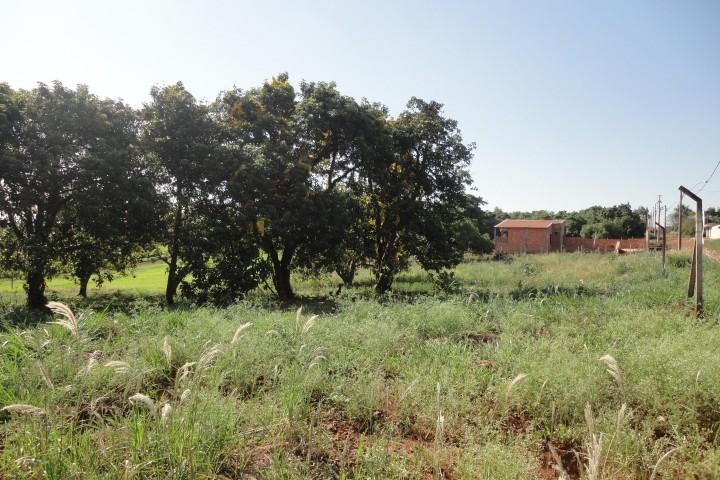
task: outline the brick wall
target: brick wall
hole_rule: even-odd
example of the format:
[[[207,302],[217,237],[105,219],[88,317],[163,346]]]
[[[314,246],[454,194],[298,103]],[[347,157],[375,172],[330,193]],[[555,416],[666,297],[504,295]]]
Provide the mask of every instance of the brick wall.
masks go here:
[[[577,237],[565,237],[565,246],[564,250],[568,252],[582,251],[590,251],[611,252],[615,250],[617,242],[620,241],[620,248],[625,249],[642,249],[646,248],[645,238],[623,239],[598,239],[596,240]],[[667,250],[677,250],[678,246],[678,240],[677,235],[668,234],[666,245]],[[694,237],[683,237],[682,247],[683,251],[690,251],[694,241]]]
[[[547,253],[549,229],[508,229],[508,238],[497,237],[495,244],[495,251],[501,253]],[[599,239],[595,240],[578,237],[564,237],[563,250],[567,252],[585,251],[590,252],[614,252],[618,241],[621,249],[646,249],[645,238],[621,239]],[[666,246],[668,250],[677,250],[678,240],[676,235],[668,234]],[[683,237],[683,251],[690,251],[694,237]]]
[[[578,237],[565,237],[564,246],[564,251],[568,252],[585,251],[610,252],[615,251],[618,240],[620,243],[620,248],[625,249],[645,249],[645,238],[627,239],[597,239],[597,240]]]
[[[507,231],[507,238],[498,237],[495,243],[496,251],[500,253],[544,253],[548,252],[550,229],[534,228],[509,228]]]

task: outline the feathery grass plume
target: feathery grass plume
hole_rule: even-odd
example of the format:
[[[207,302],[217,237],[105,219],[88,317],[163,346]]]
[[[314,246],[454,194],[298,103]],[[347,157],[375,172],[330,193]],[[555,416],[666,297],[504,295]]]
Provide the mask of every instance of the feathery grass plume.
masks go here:
[[[438,478],[442,476],[439,454],[444,441],[444,436],[445,418],[442,411],[441,400],[441,387],[439,381],[436,384],[436,396],[435,394],[437,416],[436,419],[436,428],[434,441],[433,464],[434,473]]]
[[[295,321],[296,328],[299,328],[301,316],[302,316],[302,305],[301,305],[297,308],[296,312],[296,316]]]
[[[417,378],[411,382],[409,386],[405,389],[400,398],[400,402],[402,402],[408,396],[419,381],[419,378]]]
[[[436,423],[436,427],[435,438],[438,445],[442,444],[444,436],[444,432],[445,418],[443,414],[439,413],[437,417]]]
[[[18,458],[14,462],[17,468],[22,469],[30,469],[35,462],[35,458],[29,455],[25,455]]]
[[[662,456],[659,458],[654,467],[652,473],[650,477],[650,480],[654,480],[657,474],[658,469],[661,463],[673,453],[681,447],[675,447],[667,452]]]
[[[124,361],[110,361],[104,364],[105,367],[110,368],[114,370],[116,374],[121,374],[128,373],[131,368],[130,364]]]
[[[311,362],[308,367],[308,369],[311,369],[312,368],[321,362],[321,361],[326,360],[326,357],[323,355],[317,355]]]
[[[538,403],[542,395],[544,390],[549,380],[550,379],[544,379],[546,380],[542,383],[538,396]]]
[[[172,407],[169,403],[165,403],[161,409],[161,419],[162,423],[165,428],[167,427],[170,419],[170,415],[172,411]]]
[[[71,309],[63,303],[54,301],[50,301],[45,305],[54,313],[65,318],[47,323],[60,325],[69,330],[73,336],[77,337],[79,334],[78,321]]]
[[[123,463],[124,467],[124,472],[122,477],[124,480],[133,478],[135,475],[135,469],[129,459],[125,459]]]
[[[168,366],[172,365],[171,364],[172,358],[172,348],[169,342],[169,337],[165,335],[163,342],[163,353],[165,357]]]
[[[627,404],[623,403],[617,414],[616,427],[616,433],[620,433],[619,432],[623,425],[624,424],[627,412]]]
[[[210,367],[214,362],[218,355],[222,352],[220,344],[216,344],[204,352],[200,357],[197,362],[197,370],[202,371]]]
[[[585,420],[589,431],[592,436],[595,432],[595,422],[594,417],[590,403],[586,403],[584,410]]]
[[[88,361],[79,372],[79,376],[84,376],[88,374],[97,363],[97,359],[93,356],[91,355],[88,360]]]
[[[3,407],[0,411],[5,411],[11,413],[15,413],[25,415],[39,416],[43,416],[47,415],[46,411],[38,407],[32,405],[26,404],[11,404]]]
[[[181,404],[185,402],[190,395],[191,394],[191,390],[189,389],[185,389],[180,396],[180,402]]]
[[[524,373],[519,373],[509,384],[506,393],[506,398],[510,398],[511,395],[516,386],[525,380],[528,376],[528,375]]]
[[[140,393],[136,393],[127,399],[134,405],[144,405],[154,416],[156,413],[156,408],[155,403],[149,396]]]
[[[235,344],[237,342],[244,336],[243,333],[246,329],[250,327],[252,324],[251,322],[246,322],[238,327],[238,328],[235,332],[231,342],[231,344]]]
[[[92,400],[91,399],[90,406],[91,410],[96,410],[98,404],[108,399],[109,397],[105,395],[96,398]]]
[[[622,387],[623,383],[623,373],[619,366],[619,365],[615,358],[608,354],[602,356],[599,360],[603,362],[607,367],[607,371],[616,381],[618,385]]]
[[[602,435],[591,434],[591,441],[588,445],[587,462],[587,476],[589,480],[601,480],[601,461],[603,446],[603,440]]]
[[[444,428],[444,416],[442,412],[441,401],[441,387],[439,381],[436,384],[436,407],[437,411],[436,432],[436,443],[439,441],[440,444],[443,438]]]
[[[318,319],[318,315],[313,315],[306,321],[303,327],[301,332],[303,335],[307,333],[314,325],[316,322],[317,317]]]
[[[189,374],[191,368],[198,362],[186,362],[177,370],[176,375],[176,384],[178,384],[184,380]]]
[[[55,389],[54,385],[46,369],[43,364],[39,359],[36,363],[36,364],[43,380],[49,389],[54,391]]]

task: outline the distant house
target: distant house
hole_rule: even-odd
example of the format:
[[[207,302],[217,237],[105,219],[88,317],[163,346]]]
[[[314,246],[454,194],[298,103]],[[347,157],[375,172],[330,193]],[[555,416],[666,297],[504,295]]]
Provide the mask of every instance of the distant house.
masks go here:
[[[564,228],[564,222],[559,220],[532,220],[506,219],[495,226],[495,248],[498,253],[545,253],[563,250],[565,233]]]
[[[706,238],[715,239],[720,239],[720,225],[716,224],[707,224],[709,225],[705,225],[704,230],[705,236]]]

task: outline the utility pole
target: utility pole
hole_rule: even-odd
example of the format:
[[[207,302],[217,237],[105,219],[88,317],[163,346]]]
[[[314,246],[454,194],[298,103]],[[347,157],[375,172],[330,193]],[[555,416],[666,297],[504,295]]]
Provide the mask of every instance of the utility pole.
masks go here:
[[[667,276],[666,275],[666,237],[665,232],[666,227],[662,225],[658,222],[656,225],[660,231],[662,231],[662,272],[663,277]]]
[[[683,193],[684,192],[680,191],[680,198],[678,214],[678,250],[681,251],[682,249],[682,225],[683,203]]]
[[[657,202],[654,206],[653,204],[653,219],[652,226],[653,236],[654,234],[656,239],[657,239],[657,235],[655,232],[656,228],[655,227],[655,223],[657,223],[657,212],[656,214],[657,208]]]
[[[695,230],[694,269],[691,270],[690,284],[688,288],[688,293],[691,297],[693,292],[692,284],[694,281],[694,292],[696,300],[696,304],[695,313],[698,318],[702,316],[703,312],[703,232],[704,228],[703,223],[703,210],[702,199],[683,186],[679,186],[680,191],[696,202],[696,226]]]

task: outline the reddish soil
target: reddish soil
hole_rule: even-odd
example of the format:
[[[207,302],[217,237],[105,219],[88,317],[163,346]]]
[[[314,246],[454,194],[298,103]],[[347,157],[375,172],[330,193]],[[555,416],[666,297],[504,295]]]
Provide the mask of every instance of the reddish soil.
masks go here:
[[[568,444],[556,445],[552,445],[560,459],[562,466],[566,473],[568,478],[572,480],[576,480],[580,479],[580,470],[574,446]],[[540,457],[540,466],[537,473],[539,478],[546,480],[556,479],[560,477],[560,472],[556,467],[557,463],[550,449],[551,444],[545,441]]]

